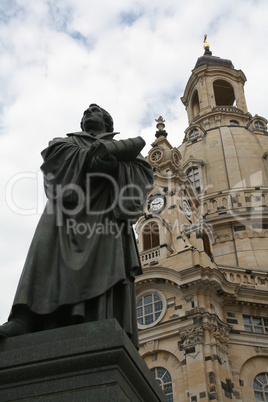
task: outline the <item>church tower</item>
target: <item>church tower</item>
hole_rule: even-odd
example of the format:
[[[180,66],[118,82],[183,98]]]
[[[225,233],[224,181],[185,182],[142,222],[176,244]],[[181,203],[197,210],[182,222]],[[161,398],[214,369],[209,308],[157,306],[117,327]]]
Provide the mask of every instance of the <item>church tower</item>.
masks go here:
[[[231,61],[213,56],[205,37],[204,44],[205,53],[197,61],[181,98],[187,112],[189,125],[186,129],[183,144],[174,146],[169,143],[164,119],[161,115],[157,120],[155,139],[147,157],[154,171],[155,186],[149,195],[145,214],[139,219],[136,229],[138,236],[138,245],[144,273],[136,282],[138,323],[141,355],[166,394],[167,401],[227,401],[234,400],[243,402],[264,401],[268,398],[268,154],[267,120],[257,115],[253,117],[247,109],[244,87],[246,78],[243,72],[235,69]]]

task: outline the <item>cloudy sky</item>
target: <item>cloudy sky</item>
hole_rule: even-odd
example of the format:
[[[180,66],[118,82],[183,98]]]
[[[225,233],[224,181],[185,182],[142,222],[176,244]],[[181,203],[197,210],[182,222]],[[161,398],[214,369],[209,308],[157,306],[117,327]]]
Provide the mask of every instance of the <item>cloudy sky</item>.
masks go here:
[[[203,54],[203,37],[207,32],[213,55],[232,60],[235,68],[243,70],[248,80],[245,87],[248,110],[252,115],[257,114],[268,118],[267,101],[268,39],[268,0],[206,0],[97,0],[0,0],[0,270],[0,323],[6,321],[29,246],[44,204],[42,177],[39,171],[42,160],[40,154],[52,137],[63,136],[68,132],[78,131],[82,113],[90,102],[97,103],[109,111],[114,118],[116,131],[120,131],[122,138],[142,135],[147,143],[145,154],[154,140],[155,120],[161,114],[165,119],[169,139],[174,147],[181,144],[187,124],[186,113],[180,99],[198,57]]]

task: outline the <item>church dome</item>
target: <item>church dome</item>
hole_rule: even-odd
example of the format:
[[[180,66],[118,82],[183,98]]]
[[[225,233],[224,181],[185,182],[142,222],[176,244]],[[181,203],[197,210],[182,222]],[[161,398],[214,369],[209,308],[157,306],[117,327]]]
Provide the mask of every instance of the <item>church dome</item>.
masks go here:
[[[203,56],[199,57],[196,63],[195,68],[196,68],[204,64],[217,66],[221,67],[225,67],[234,69],[234,66],[231,60],[225,59],[215,56],[213,56],[211,51],[207,50],[206,49]]]

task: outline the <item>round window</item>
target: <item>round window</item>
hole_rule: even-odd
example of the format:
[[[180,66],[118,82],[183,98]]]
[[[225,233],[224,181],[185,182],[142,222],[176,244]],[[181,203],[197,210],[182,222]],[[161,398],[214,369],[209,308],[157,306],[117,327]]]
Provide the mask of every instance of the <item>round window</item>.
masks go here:
[[[142,329],[143,328],[147,328],[154,325],[160,321],[164,315],[166,310],[166,300],[164,296],[161,292],[157,291],[150,292],[146,291],[148,292],[143,292],[138,296],[137,301],[137,315],[138,327]]]
[[[162,151],[158,150],[154,150],[156,151],[153,151],[150,157],[152,162],[157,162],[161,159],[163,154]]]
[[[172,156],[174,164],[177,166],[181,165],[180,164],[180,159],[178,154],[174,152],[173,152]]]

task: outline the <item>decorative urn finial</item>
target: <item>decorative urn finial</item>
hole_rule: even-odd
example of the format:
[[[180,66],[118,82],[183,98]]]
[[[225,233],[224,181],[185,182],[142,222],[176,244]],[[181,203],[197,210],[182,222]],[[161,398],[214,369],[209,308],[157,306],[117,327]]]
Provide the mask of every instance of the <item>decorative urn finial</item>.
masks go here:
[[[159,116],[157,120],[156,118],[155,120],[157,123],[156,127],[157,127],[158,130],[164,130],[165,126],[164,121],[165,123],[165,119],[161,116]]]
[[[159,116],[158,119],[155,119],[156,123],[157,121],[156,127],[158,130],[155,135],[158,139],[159,136],[163,136],[166,137],[167,135],[166,131],[165,130],[165,123],[164,125],[165,119],[161,116]]]

